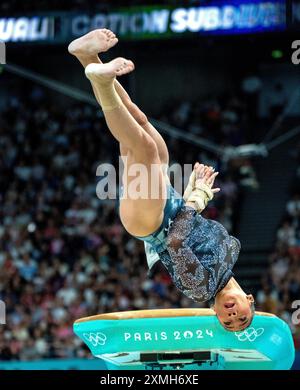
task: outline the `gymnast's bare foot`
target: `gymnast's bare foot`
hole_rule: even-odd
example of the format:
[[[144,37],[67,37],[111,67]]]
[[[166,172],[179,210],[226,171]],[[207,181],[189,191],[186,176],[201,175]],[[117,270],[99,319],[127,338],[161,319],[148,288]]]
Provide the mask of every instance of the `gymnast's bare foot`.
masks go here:
[[[92,63],[88,65],[85,69],[85,73],[88,79],[92,81],[100,82],[104,83],[109,82],[115,78],[116,76],[120,76],[129,73],[134,70],[134,66],[133,62],[124,58],[119,57],[105,64]]]
[[[107,29],[98,29],[92,31],[81,37],[73,41],[69,44],[68,49],[69,53],[77,57],[77,58],[82,57],[91,57],[96,55],[102,52],[108,51],[109,49],[117,44],[118,40],[113,32]]]

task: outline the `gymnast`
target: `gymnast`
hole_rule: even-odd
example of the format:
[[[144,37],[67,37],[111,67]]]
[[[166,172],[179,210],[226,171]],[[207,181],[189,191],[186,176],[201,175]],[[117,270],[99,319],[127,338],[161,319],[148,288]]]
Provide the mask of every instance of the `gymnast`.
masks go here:
[[[212,168],[196,163],[183,197],[178,194],[171,185],[167,173],[169,158],[167,146],[161,136],[148,120],[146,116],[132,101],[116,77],[132,72],[134,68],[133,62],[123,58],[117,58],[105,64],[100,61],[98,54],[107,51],[119,42],[114,33],[106,29],[97,29],[71,42],[68,51],[78,59],[85,69],[85,74],[90,81],[96,98],[102,109],[108,128],[120,146],[120,154],[125,167],[122,179],[123,190],[120,199],[120,218],[125,229],[133,236],[144,241],[149,269],[159,259],[168,271],[174,283],[181,292],[196,302],[213,301],[212,307],[223,327],[230,331],[241,331],[249,326],[254,316],[254,297],[245,293],[234,278],[232,270],[237,260],[240,249],[240,242],[234,237],[230,236],[224,227],[216,221],[205,219],[200,214],[219,189],[213,187],[217,173]],[[134,185],[135,177],[128,174],[131,168],[142,165],[146,170],[146,174],[143,178],[145,186],[144,196],[138,196],[130,190]],[[153,181],[155,186],[157,196],[153,196]]]

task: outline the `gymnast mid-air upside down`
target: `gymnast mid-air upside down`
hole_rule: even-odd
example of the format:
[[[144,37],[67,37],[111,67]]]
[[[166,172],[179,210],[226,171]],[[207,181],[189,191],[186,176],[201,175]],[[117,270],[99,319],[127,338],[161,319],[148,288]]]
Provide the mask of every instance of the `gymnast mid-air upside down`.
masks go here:
[[[120,153],[125,166],[123,178],[123,195],[120,200],[120,217],[123,225],[129,233],[144,242],[149,268],[159,258],[169,273],[174,283],[180,291],[193,300],[199,302],[214,300],[212,307],[224,328],[230,331],[241,331],[250,325],[254,315],[254,300],[252,296],[245,293],[234,278],[232,270],[239,255],[240,243],[235,237],[230,236],[224,227],[216,221],[205,219],[200,215],[207,203],[219,189],[213,187],[217,173],[212,168],[196,163],[183,197],[179,196],[171,185],[165,168],[169,159],[167,146],[161,136],[148,120],[146,116],[132,101],[116,77],[134,71],[134,62],[119,57],[104,65],[100,60],[98,54],[106,51],[119,42],[114,33],[106,29],[93,31],[69,44],[69,52],[75,56],[85,68],[85,73],[91,83],[95,96],[103,111],[108,128],[120,145]],[[146,196],[136,197],[128,190],[135,177],[128,174],[130,167],[138,164],[143,165],[148,173],[145,177],[147,191]],[[152,190],[154,177],[159,196],[152,196]]]

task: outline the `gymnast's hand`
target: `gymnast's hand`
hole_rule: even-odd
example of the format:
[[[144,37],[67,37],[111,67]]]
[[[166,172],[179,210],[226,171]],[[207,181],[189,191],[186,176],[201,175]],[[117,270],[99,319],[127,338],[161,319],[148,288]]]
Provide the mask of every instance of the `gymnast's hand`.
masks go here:
[[[211,190],[213,194],[219,192],[221,188],[213,188],[214,183],[216,178],[219,173],[220,172],[215,172],[214,168],[211,166],[204,165],[197,162],[194,166],[195,176],[195,183],[194,187],[199,187],[203,184],[209,187]]]
[[[196,163],[193,171],[190,178],[189,183],[183,197],[187,205],[196,209],[199,213],[203,211],[207,205],[209,201],[213,199],[214,194],[220,191],[220,188],[213,188],[214,182],[218,174],[212,167],[202,164]]]

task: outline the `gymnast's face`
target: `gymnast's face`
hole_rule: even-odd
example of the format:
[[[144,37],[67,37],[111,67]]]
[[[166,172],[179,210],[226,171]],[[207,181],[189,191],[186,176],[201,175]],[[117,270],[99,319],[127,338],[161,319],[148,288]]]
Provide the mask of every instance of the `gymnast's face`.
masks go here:
[[[213,308],[221,324],[226,330],[233,331],[241,331],[249,326],[253,318],[254,312],[252,304],[254,303],[253,295],[247,295],[242,291],[235,291],[233,292],[227,292],[222,294],[217,294]]]

